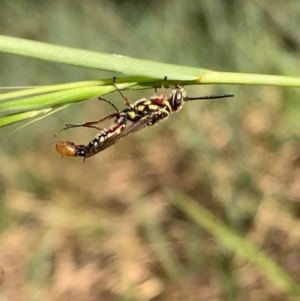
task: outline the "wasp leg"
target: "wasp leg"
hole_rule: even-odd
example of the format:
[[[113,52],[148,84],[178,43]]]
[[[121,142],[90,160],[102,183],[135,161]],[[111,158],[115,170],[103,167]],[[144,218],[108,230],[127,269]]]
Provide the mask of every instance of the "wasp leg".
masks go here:
[[[162,91],[164,94],[164,89],[166,84],[167,78],[167,76],[165,76],[162,84],[162,87],[161,87],[163,91]]]
[[[155,104],[160,105],[165,105],[167,100],[165,93],[165,85],[167,78],[167,76],[165,76],[161,87],[162,91],[163,92],[159,95],[158,96],[157,89],[156,87],[155,90],[155,96],[151,97],[151,101]]]
[[[123,99],[126,106],[129,107],[130,105],[130,103],[128,99],[122,92],[118,87],[116,83],[116,77],[113,78],[114,84],[114,85],[116,89],[120,94],[122,98]]]
[[[66,124],[64,128],[57,132],[55,135],[56,136],[61,132],[68,129],[72,128],[81,127],[93,128],[99,130],[103,130],[103,128],[101,128],[96,124],[99,124],[103,122],[111,119],[114,118],[119,115],[118,113],[114,113],[110,115],[109,115],[104,118],[97,121],[86,122],[82,123],[72,123]]]
[[[165,85],[167,80],[167,76],[165,76],[161,86],[163,96],[165,94],[164,91]],[[158,94],[156,86],[154,89],[155,90],[155,94],[157,97]]]

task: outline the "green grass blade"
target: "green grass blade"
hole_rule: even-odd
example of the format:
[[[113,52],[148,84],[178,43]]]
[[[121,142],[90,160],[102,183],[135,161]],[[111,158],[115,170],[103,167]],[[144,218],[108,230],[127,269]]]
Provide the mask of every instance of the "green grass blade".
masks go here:
[[[134,75],[147,76],[153,78],[162,79],[167,75],[169,79],[184,80],[195,80],[199,74],[202,74],[207,70],[198,68],[185,67],[162,63],[157,63],[140,59],[135,59],[121,55],[100,53],[96,52],[60,46],[39,42],[22,39],[0,35],[0,51],[3,52],[55,62],[84,67],[118,72],[129,75]]]
[[[208,84],[248,84],[267,85],[290,86],[300,87],[300,78],[294,77],[240,73],[218,72],[206,69],[168,64],[132,58],[120,55],[102,53],[54,45],[45,43],[22,39],[0,35],[0,52],[8,53],[45,60],[55,62],[89,68],[118,72],[129,75],[136,76],[144,76],[156,79],[163,79],[166,75],[169,80],[181,81],[183,85],[189,83]]]
[[[42,114],[37,114],[36,116],[32,116],[27,118],[24,118],[22,121],[29,119],[31,119],[32,117],[36,117],[31,120],[20,126],[16,129],[9,133],[10,135],[13,134],[29,125],[40,120],[49,116],[69,106],[64,106],[53,109],[45,109],[40,111],[44,111],[40,113]],[[26,112],[29,113],[31,112]],[[1,118],[0,120],[1,122]],[[1,128],[1,124],[0,126]]]
[[[14,91],[0,94],[0,101],[13,99],[14,98],[23,97],[32,95],[41,94],[58,91],[62,91],[69,90],[77,88],[84,88],[94,86],[102,86],[113,85],[113,78],[108,78],[106,79],[74,82],[70,83],[53,85],[41,86]],[[138,84],[140,85],[147,86],[144,84],[150,84],[151,88],[153,85],[153,83],[157,83],[157,81],[153,82],[153,79],[149,78],[139,77],[122,77],[117,79],[118,86],[121,90]],[[136,86],[141,87],[142,86]]]
[[[12,114],[4,116],[0,118],[0,127],[2,127],[10,125],[18,122],[23,121],[41,114],[45,114],[50,112],[51,110],[49,107],[48,109],[38,110],[27,112]]]
[[[273,75],[256,74],[242,73],[218,72],[206,72],[200,79],[199,83],[206,84],[210,83],[211,84],[237,84],[260,85],[264,85],[283,86],[296,87],[300,87],[300,78],[298,77],[281,76]]]
[[[173,198],[174,205],[184,212],[188,217],[214,235],[218,242],[247,260],[257,267],[257,269],[276,285],[281,290],[296,300],[300,300],[300,286],[279,266],[266,254],[263,251],[259,250],[245,239],[242,238],[226,225],[219,220],[214,216],[205,208],[186,195]]]
[[[17,110],[32,110],[44,108],[55,107],[78,102],[97,96],[103,95],[112,92],[115,88],[112,86],[96,86],[92,87],[82,88],[68,90],[64,91],[54,92],[50,93],[12,101],[4,102],[0,103],[0,111]]]
[[[76,88],[94,86],[101,85],[105,84],[104,83],[103,79],[98,81],[85,81],[70,83],[54,85],[43,86],[25,89],[0,94],[0,101],[7,100],[15,98],[28,96],[33,95],[41,94],[58,91],[72,89]]]
[[[109,93],[115,90],[115,86],[109,85],[107,86],[94,86],[86,87],[71,89],[63,91],[54,92],[17,100],[4,102],[0,103],[0,111],[19,110],[32,110],[44,108],[54,107],[61,106],[73,103],[79,102],[90,99],[97,96],[101,96]],[[133,84],[125,84],[127,85],[122,85],[122,87],[126,86],[127,87]]]
[[[4,94],[11,94],[7,98],[18,96],[22,96],[22,91],[26,95],[33,95],[42,91],[55,91],[50,93],[38,95],[26,98],[21,98],[16,100],[4,101],[0,102],[0,113],[4,114],[0,118],[0,127],[2,127],[31,118],[37,114],[36,110],[47,109],[51,109],[51,115],[59,110],[53,110],[53,108],[59,108],[60,110],[65,108],[70,104],[87,100],[95,97],[104,95],[115,90],[115,86],[112,83],[113,79],[106,79],[101,81],[81,82],[71,84],[55,85],[49,87],[32,88],[33,92],[26,90],[8,93]],[[124,82],[123,78],[118,85],[121,89],[127,88],[137,84],[137,82]],[[44,114],[39,118],[35,118],[30,122],[21,127],[22,128],[25,126],[48,116],[50,114]],[[98,83],[105,84],[107,85],[91,86],[92,83]],[[11,114],[10,111],[18,111],[15,113]],[[64,89],[66,90],[58,91],[55,90]],[[135,80],[137,78],[131,78],[131,80]],[[88,86],[85,86],[86,82]]]

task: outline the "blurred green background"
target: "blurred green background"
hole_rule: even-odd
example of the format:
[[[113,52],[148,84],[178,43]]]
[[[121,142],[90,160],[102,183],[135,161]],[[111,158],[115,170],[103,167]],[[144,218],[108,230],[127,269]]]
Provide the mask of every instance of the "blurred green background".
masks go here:
[[[61,158],[55,151],[54,147],[59,138],[85,144],[96,134],[92,129],[75,129],[64,132],[57,138],[52,137],[65,123],[96,120],[111,112],[110,106],[96,100],[74,106],[25,128],[13,135],[7,135],[18,126],[1,129],[0,167],[0,268],[0,294],[1,300],[92,300],[289,300],[259,269],[223,247],[213,236],[172,205],[172,200],[180,195],[187,195],[206,208],[228,227],[258,248],[263,250],[298,282],[300,278],[300,140],[299,89],[253,86],[195,86],[186,88],[190,96],[218,93],[235,93],[235,98],[219,101],[187,103],[182,111],[157,126],[145,129],[83,163],[79,158]],[[68,46],[170,63],[200,67],[221,71],[244,72],[299,76],[300,52],[300,2],[296,0],[285,1],[223,0],[107,1],[72,1],[62,0],[42,1],[2,0],[0,12],[0,34],[8,35]],[[103,78],[120,75],[0,54],[0,86],[34,86]],[[154,91],[123,92],[132,102],[143,96],[150,97]],[[121,107],[125,106],[119,95],[115,93],[106,97]]]

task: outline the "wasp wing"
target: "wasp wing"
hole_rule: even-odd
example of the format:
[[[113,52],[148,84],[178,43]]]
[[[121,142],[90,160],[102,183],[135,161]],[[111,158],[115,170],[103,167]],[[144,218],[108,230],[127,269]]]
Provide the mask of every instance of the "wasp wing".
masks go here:
[[[106,139],[101,145],[102,146],[98,148],[98,152],[97,153],[102,151],[106,149],[115,144],[124,138],[139,131],[145,127],[146,127],[155,114],[156,113],[153,113],[143,117],[142,118],[126,127],[122,132],[111,137]],[[95,155],[95,154],[96,153],[92,154]]]

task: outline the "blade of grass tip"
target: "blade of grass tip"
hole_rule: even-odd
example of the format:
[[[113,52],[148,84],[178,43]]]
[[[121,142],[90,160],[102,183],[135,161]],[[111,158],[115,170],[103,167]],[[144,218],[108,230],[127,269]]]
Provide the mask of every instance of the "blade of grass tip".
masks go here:
[[[114,87],[110,86],[104,87],[96,87],[92,86],[94,87],[89,87],[69,90],[49,93],[45,94],[22,99],[14,100],[6,102],[0,103],[0,111],[19,110],[31,110],[45,108],[60,106],[79,102],[91,99],[91,98],[109,93],[113,91]]]
[[[41,114],[45,114],[52,110],[48,108],[48,109],[37,110],[28,112],[24,112],[20,113],[12,114],[0,117],[0,127],[2,127],[14,124],[15,123],[23,121]]]
[[[13,99],[14,98],[18,98],[32,95],[50,93],[48,92],[62,91],[74,89],[79,88],[86,88],[92,86],[109,86],[113,85],[113,78],[106,78],[106,79],[87,81],[82,81],[62,84],[42,86],[36,86],[31,88],[29,87],[23,87],[25,90],[9,92],[0,94],[0,101]],[[146,83],[153,83],[153,79],[149,78],[139,77],[123,77],[117,79],[118,87],[120,84],[120,89],[131,87],[135,85]],[[16,89],[21,87],[13,87]],[[1,86],[0,91],[2,87]],[[4,87],[7,88],[9,87]]]
[[[31,120],[23,125],[20,126],[16,129],[10,132],[9,135],[15,134],[15,133],[31,124],[32,124],[55,113],[68,107],[68,105],[60,107],[53,109],[48,109],[50,111],[40,114],[44,114],[42,116],[34,118],[35,119]],[[45,110],[46,112],[47,110],[47,109]]]
[[[27,87],[29,88],[24,87],[24,90],[21,90],[4,93],[0,94],[0,101],[7,100],[15,98],[22,97],[39,94],[47,93],[57,91],[72,89],[77,88],[93,86],[102,85],[106,82],[105,81],[99,80],[95,81],[85,81],[70,83],[53,85],[34,87]]]
[[[77,88],[83,87],[96,86],[105,86],[114,84],[114,78],[104,78],[106,79],[101,79],[86,81],[81,81],[61,84],[36,86],[12,86],[0,87],[0,90],[19,90],[17,91],[12,91],[5,93],[0,94],[0,100],[4,100],[19,97],[31,95],[35,94],[51,92]],[[136,77],[138,76],[132,77],[120,77],[116,78],[116,82],[119,86],[119,84],[124,84],[129,86],[136,85],[141,85],[162,83],[164,79],[158,80],[154,80],[153,78],[145,77]],[[19,94],[23,92],[26,94]]]
[[[262,251],[258,249],[233,231],[230,228],[215,217],[205,208],[186,195],[177,196],[171,200],[177,208],[183,211],[186,215],[199,225],[215,236],[218,241],[231,251],[235,252],[240,256],[246,259],[257,267],[257,269],[274,283],[279,288],[292,298],[300,299],[300,288],[298,284],[279,266],[266,254]]]
[[[195,80],[201,75],[206,72],[206,69],[191,67],[181,66],[132,58],[120,55],[103,53],[55,45],[29,40],[23,39],[0,35],[0,51],[3,52],[29,57],[55,62],[95,69],[117,72],[134,76],[144,76],[159,79],[164,78],[166,75],[170,79],[181,81],[188,80]]]
[[[72,89],[64,91],[54,92],[22,99],[14,100],[0,103],[0,111],[19,110],[32,110],[53,107],[61,106],[65,105],[89,100],[97,96],[101,96],[115,91],[115,86],[111,85],[106,86],[95,86]],[[136,85],[136,83],[123,83],[119,85],[121,90],[122,89]]]

